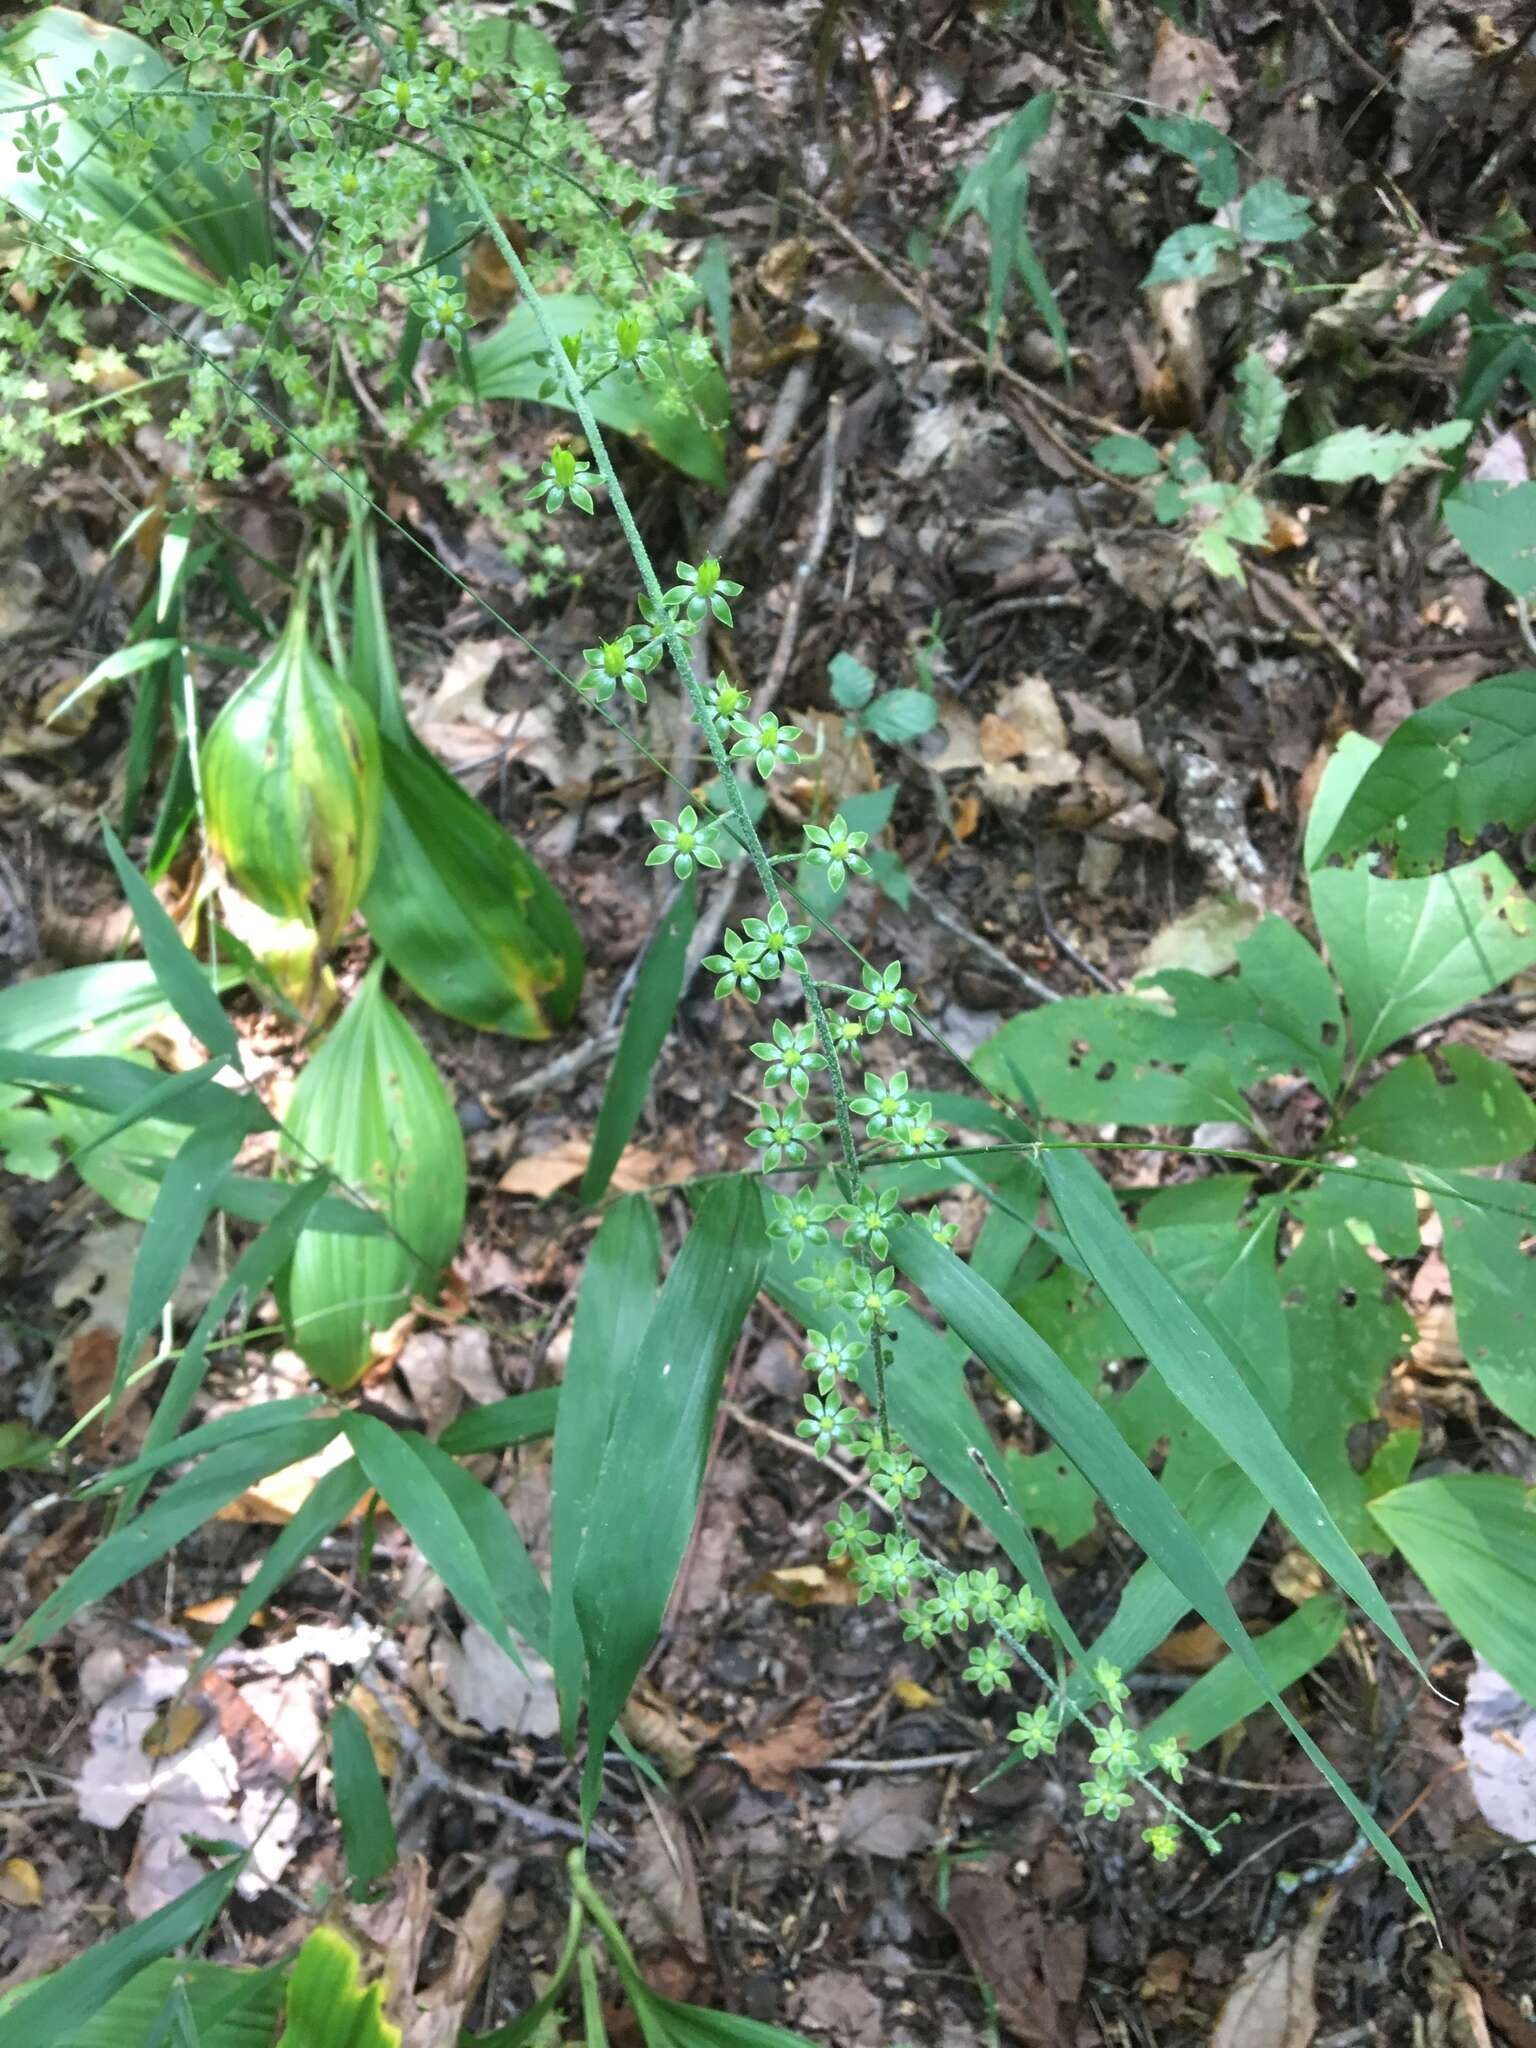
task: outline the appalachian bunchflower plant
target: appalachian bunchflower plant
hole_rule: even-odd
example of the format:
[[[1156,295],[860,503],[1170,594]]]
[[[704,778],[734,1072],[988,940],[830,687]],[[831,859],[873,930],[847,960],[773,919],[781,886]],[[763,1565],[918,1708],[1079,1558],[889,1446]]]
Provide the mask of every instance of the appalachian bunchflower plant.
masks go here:
[[[851,1050],[865,1036],[863,1022],[842,1012],[828,1019],[834,1047],[840,1052]]]
[[[796,766],[801,758],[794,744],[801,737],[801,729],[792,725],[781,725],[775,713],[767,712],[755,720],[736,715],[732,720],[732,729],[741,735],[730,750],[732,758],[751,759],[760,778],[766,782],[778,766]]]
[[[1151,1755],[1154,1762],[1176,1786],[1182,1784],[1188,1761],[1174,1736],[1151,1745]]]
[[[952,1247],[958,1235],[958,1224],[946,1221],[939,1209],[935,1207],[925,1212],[919,1220],[929,1233],[938,1243]]]
[[[818,1390],[824,1394],[830,1392],[839,1378],[853,1379],[858,1361],[867,1354],[867,1347],[862,1341],[848,1338],[844,1325],[838,1322],[829,1335],[815,1329],[807,1329],[809,1347],[802,1361],[803,1369],[817,1376]]]
[[[750,1002],[757,1003],[763,992],[756,971],[760,958],[760,948],[754,943],[745,940],[728,928],[723,935],[724,953],[707,956],[702,966],[718,975],[714,990],[715,998],[721,998],[739,992]]]
[[[727,599],[741,594],[742,584],[723,578],[719,561],[709,556],[697,566],[680,561],[675,565],[679,583],[665,593],[667,604],[695,624],[709,615],[728,629],[734,625]]]
[[[1129,1698],[1129,1687],[1124,1684],[1121,1669],[1107,1660],[1101,1659],[1093,1666],[1092,1676],[1100,1692],[1114,1713],[1118,1713]]]
[[[899,1071],[887,1079],[871,1071],[866,1071],[863,1077],[864,1093],[851,1099],[849,1105],[851,1113],[866,1120],[867,1134],[872,1140],[893,1131],[907,1113],[909,1081],[905,1071]]]
[[[543,501],[548,512],[558,512],[568,498],[580,510],[590,515],[594,510],[592,487],[599,483],[595,472],[577,457],[573,450],[562,444],[555,447],[542,466],[541,479],[526,495],[531,502]]]
[[[825,869],[829,886],[834,891],[841,890],[848,874],[867,876],[870,872],[869,862],[861,856],[861,850],[868,844],[868,833],[850,829],[840,813],[825,828],[814,825],[805,826],[804,831],[807,844],[805,858],[811,864]]]
[[[882,1549],[867,1556],[860,1570],[861,1599],[864,1587],[889,1599],[898,1600],[909,1597],[915,1584],[927,1575],[920,1544],[916,1540],[892,1534],[885,1537]]]
[[[903,1640],[909,1642],[916,1641],[923,1649],[933,1649],[939,1640],[940,1632],[933,1617],[928,1613],[926,1605],[922,1608],[901,1610],[899,1617],[903,1624]]]
[[[848,1223],[843,1242],[853,1245],[868,1245],[872,1256],[877,1259],[884,1259],[889,1249],[889,1236],[907,1220],[899,1208],[899,1197],[895,1188],[878,1191],[865,1187],[854,1203],[843,1205],[836,1213]]]
[[[942,1583],[926,1604],[926,1609],[940,1633],[968,1632],[971,1618],[970,1608],[962,1587],[956,1582]]]
[[[872,1448],[867,1455],[867,1469],[870,1486],[890,1512],[897,1513],[905,1501],[917,1500],[928,1474],[926,1468],[916,1462],[908,1448],[899,1446],[889,1449],[881,1447]]]
[[[749,694],[731,681],[722,670],[707,687],[705,694],[711,710],[717,719],[729,726],[739,716],[745,713],[749,703]]]
[[[860,1272],[854,1284],[841,1297],[841,1304],[855,1314],[859,1328],[866,1332],[884,1327],[899,1308],[905,1306],[907,1298],[903,1290],[894,1284],[894,1267],[884,1267],[877,1273]]]
[[[775,1105],[765,1102],[759,1108],[759,1122],[747,1133],[746,1144],[762,1153],[760,1165],[765,1173],[773,1172],[783,1165],[799,1166],[806,1161],[809,1147],[819,1141],[820,1124],[800,1118],[797,1107],[791,1106],[782,1111]]]
[[[1177,1855],[1180,1841],[1180,1831],[1175,1823],[1165,1821],[1148,1827],[1142,1831],[1142,1840],[1150,1845],[1155,1862],[1168,1862]]]
[[[1007,1610],[1011,1598],[1010,1589],[1001,1579],[996,1567],[985,1570],[973,1570],[965,1576],[964,1586],[971,1610],[978,1620],[989,1622],[1000,1621]]]
[[[783,904],[772,907],[767,919],[744,918],[742,929],[748,940],[759,948],[758,975],[764,980],[778,977],[786,968],[802,976],[808,971],[800,947],[811,931],[809,925],[791,925]]]
[[[776,1214],[768,1226],[769,1236],[786,1242],[787,1257],[795,1264],[808,1246],[825,1245],[830,1240],[826,1224],[836,1213],[831,1205],[813,1203],[810,1191],[801,1191],[792,1197],[775,1195]]]
[[[1097,1770],[1122,1779],[1136,1771],[1141,1761],[1134,1734],[1116,1715],[1107,1726],[1100,1729],[1090,1760]]]
[[[694,808],[686,805],[680,812],[676,824],[652,820],[651,828],[661,842],[648,854],[645,865],[651,867],[670,863],[679,881],[687,881],[697,868],[719,869],[722,865],[720,856],[710,843],[713,827],[709,824],[702,825]]]
[[[994,1641],[972,1648],[963,1676],[965,1682],[975,1685],[984,1697],[990,1696],[994,1691],[1011,1689],[1012,1658],[1000,1643]]]
[[[1029,1713],[1018,1712],[1014,1729],[1009,1732],[1008,1740],[1019,1747],[1026,1758],[1032,1760],[1041,1755],[1051,1755],[1055,1753],[1058,1728],[1047,1705],[1042,1704]]]
[[[577,686],[599,703],[606,702],[620,684],[637,702],[646,703],[647,693],[644,676],[656,666],[661,650],[653,644],[636,647],[630,631],[613,640],[584,650],[585,669],[577,679]]]
[[[949,1143],[948,1133],[933,1118],[930,1104],[924,1102],[909,1105],[907,1112],[897,1119],[890,1136],[902,1158],[914,1158],[944,1151]]]
[[[1083,1811],[1088,1817],[1101,1816],[1112,1821],[1133,1804],[1133,1797],[1118,1780],[1102,1774],[1096,1774],[1093,1779],[1081,1782],[1079,1788],[1083,1798]]]
[[[808,1415],[797,1425],[796,1434],[812,1443],[813,1450],[818,1457],[825,1457],[834,1446],[842,1446],[850,1441],[858,1421],[856,1412],[842,1405],[835,1397],[807,1394],[803,1399]]]
[[[863,1013],[865,1030],[873,1035],[888,1022],[902,1034],[910,1036],[912,1028],[908,1013],[915,1002],[912,993],[901,986],[902,968],[900,962],[892,962],[882,971],[866,966],[862,972],[863,989],[848,998],[850,1008]]]
[[[839,1504],[833,1519],[824,1525],[829,1540],[828,1555],[832,1563],[861,1558],[877,1547],[881,1539],[871,1530],[869,1511],[865,1509],[854,1509],[846,1501]]]
[[[762,1080],[768,1088],[787,1084],[795,1096],[802,1100],[808,1095],[811,1074],[826,1067],[826,1058],[817,1049],[814,1026],[809,1023],[792,1028],[783,1019],[775,1019],[772,1029],[772,1042],[760,1042],[752,1046],[753,1055],[768,1063]],[[763,962],[757,971],[765,975],[774,972]]]
[[[1009,1634],[1022,1641],[1031,1635],[1048,1633],[1049,1623],[1044,1602],[1029,1589],[1018,1589],[1002,1618],[1002,1622]]]

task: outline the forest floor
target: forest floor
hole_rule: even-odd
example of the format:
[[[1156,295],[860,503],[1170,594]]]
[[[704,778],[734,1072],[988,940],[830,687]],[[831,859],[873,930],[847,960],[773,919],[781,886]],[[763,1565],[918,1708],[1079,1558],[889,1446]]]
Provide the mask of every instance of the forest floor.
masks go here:
[[[732,279],[730,493],[718,498],[631,449],[624,458],[643,532],[663,564],[718,540],[742,595],[729,658],[819,743],[813,788],[833,800],[892,790],[885,889],[853,889],[848,932],[875,958],[899,957],[945,1036],[967,1053],[1021,1007],[1128,983],[1148,965],[1219,963],[1259,908],[1306,919],[1297,891],[1301,828],[1326,748],[1346,729],[1383,737],[1409,710],[1529,661],[1518,620],[1433,521],[1433,478],[1295,508],[1241,583],[1208,576],[1089,451],[1114,430],[1167,438],[1219,416],[1256,327],[1283,325],[1317,427],[1442,419],[1464,366],[1454,335],[1410,343],[1421,299],[1528,186],[1532,9],[1426,0],[1252,0],[1209,8],[1208,39],[1179,32],[1151,5],[1068,6],[658,4],[621,0],[557,17],[573,101],[616,154],[662,169],[684,196],[661,224],[685,253],[722,236]],[[1195,1775],[1205,1812],[1237,1814],[1224,1857],[1159,1875],[1078,1818],[1071,1756],[989,1781],[1012,1712],[961,1689],[953,1644],[925,1653],[825,1563],[822,1528],[843,1486],[793,1435],[803,1386],[788,1327],[761,1305],[732,1361],[698,1528],[628,1731],[669,1774],[665,1792],[615,1770],[594,1861],[657,1986],[850,2048],[1014,2040],[1026,2048],[1234,2045],[1536,2043],[1536,1872],[1479,1818],[1458,1766],[1466,1649],[1400,1562],[1382,1577],[1444,1697],[1350,1638],[1293,1696],[1320,1744],[1399,1833],[1431,1893],[1440,1934],[1372,1861],[1330,1879],[1353,1830],[1270,1715],[1236,1729]],[[559,1949],[577,1790],[546,1687],[513,1691],[386,1523],[366,1582],[349,1535],[293,1579],[197,1711],[218,1720],[237,1781],[123,1795],[129,1761],[101,1703],[172,1699],[190,1647],[285,1512],[271,1500],[214,1525],[0,1682],[0,1982],[37,1972],[177,1885],[181,1836],[206,1804],[268,1797],[272,1753],[302,1754],[334,1670],[378,1654],[381,1744],[403,1758],[402,1873],[389,1898],[348,1918],[403,1983],[478,1979],[469,2025],[515,2012]],[[454,1084],[474,1177],[456,1321],[421,1325],[366,1390],[378,1413],[440,1429],[462,1405],[557,1381],[591,1221],[574,1204],[623,994],[667,891],[640,863],[662,795],[550,689],[538,665],[401,548],[388,556],[392,617],[416,727],[545,864],[576,910],[591,963],[579,1022],[556,1044],[520,1045],[411,1013]],[[16,972],[109,956],[126,934],[95,826],[127,739],[111,694],[63,741],[36,714],[133,609],[107,559],[118,515],[83,467],[0,509],[13,647],[0,723],[0,838],[21,888],[2,936]],[[138,1233],[66,1182],[0,1186],[1,1358],[8,1412],[49,1427],[96,1398]],[[1190,176],[1124,121],[1140,101],[1199,112],[1313,208],[1333,291],[1307,294],[1278,269],[1171,304],[1140,289],[1156,244],[1196,215]],[[753,1020],[713,1005],[702,981],[686,995],[617,1185],[640,1188],[739,1165]],[[579,584],[536,599],[423,475],[399,475],[391,504],[563,667],[631,604],[632,575],[612,521],[593,521]],[[1064,109],[1031,157],[1027,229],[1066,322],[1073,375],[1019,287],[989,353],[986,239],[976,218],[941,231],[957,182],[1008,115],[1048,90]],[[224,1951],[257,1962],[288,1952],[318,1882],[336,1877],[334,1833],[312,1780]],[[93,1541],[93,1513],[14,1473],[0,1552],[6,1604],[32,1606]],[[1137,1553],[1104,1515],[1087,1537],[1047,1549],[1058,1597],[1082,1633],[1111,1609]],[[893,688],[936,692],[938,723],[905,745],[854,731],[829,693],[839,653]],[[1477,1396],[1425,1300],[1417,1388],[1434,1427],[1511,1435]],[[1289,1614],[1286,1540],[1272,1527],[1233,1586],[1250,1626]],[[547,1445],[501,1460],[507,1500],[536,1557],[549,1538]],[[1187,1627],[1135,1679],[1137,1705],[1178,1692],[1217,1655],[1209,1630]],[[1531,996],[1453,1027],[1529,1075],[1536,1067]],[[219,1399],[284,1392],[281,1359],[223,1366]],[[538,462],[550,417],[504,406],[505,448]],[[992,1538],[957,1513],[944,1534],[955,1556],[985,1564]],[[1190,1169],[1148,1152],[1119,1163],[1146,1185]],[[1032,1450],[1027,1422],[990,1400],[999,1433]],[[682,739],[658,711],[650,745],[674,759]],[[270,516],[254,498],[241,512],[257,550]]]

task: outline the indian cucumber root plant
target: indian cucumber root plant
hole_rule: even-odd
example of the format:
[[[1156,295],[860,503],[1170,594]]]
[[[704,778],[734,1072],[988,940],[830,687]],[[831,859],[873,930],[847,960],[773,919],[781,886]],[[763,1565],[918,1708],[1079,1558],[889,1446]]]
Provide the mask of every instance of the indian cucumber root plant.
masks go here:
[[[1462,1638],[1528,1700],[1536,1537],[1518,1470],[1423,1469],[1420,1420],[1377,1403],[1389,1365],[1416,1341],[1384,1273],[1437,1231],[1471,1385],[1515,1434],[1534,1432],[1532,1100],[1512,1062],[1425,1034],[1536,968],[1536,918],[1518,869],[1536,807],[1536,672],[1521,670],[1441,695],[1376,743],[1348,731],[1318,764],[1298,867],[1298,915],[1256,914],[1222,960],[1150,965],[1131,987],[1031,1006],[956,1051],[936,991],[846,909],[867,883],[905,909],[911,880],[883,837],[892,808],[821,783],[833,720],[780,710],[776,676],[739,633],[761,595],[708,536],[657,561],[638,456],[706,487],[725,483],[731,284],[716,254],[688,272],[659,226],[681,195],[624,164],[576,113],[557,44],[520,9],[135,0],[108,19],[43,7],[0,40],[0,190],[8,206],[0,448],[14,476],[152,442],[171,452],[154,492],[117,510],[145,589],[126,633],[53,709],[123,693],[127,749],[99,835],[136,934],[135,955],[33,976],[0,992],[0,1146],[12,1174],[46,1183],[65,1166],[142,1231],[101,1389],[61,1435],[14,1422],[5,1455],[91,1515],[95,1542],[20,1612],[2,1658],[24,1686],[54,1642],[280,1474],[309,1470],[273,1538],[187,1655],[188,1698],[298,1574],[344,1553],[352,1595],[374,1583],[396,1526],[507,1675],[546,1673],[574,1790],[564,1941],[526,2000],[454,2028],[461,2043],[603,2042],[617,2001],[649,2044],[797,2042],[782,2026],[663,1994],[643,1968],[597,1873],[616,1804],[661,1783],[633,1710],[690,1548],[734,1354],[758,1316],[794,1333],[802,1378],[787,1483],[836,1476],[823,1559],[852,1606],[882,1606],[997,1738],[974,1780],[1055,1771],[1095,1852],[1142,1884],[1227,1854],[1235,1815],[1200,1751],[1270,1710],[1350,1817],[1347,1848],[1304,1874],[1319,1887],[1374,1858],[1432,1915],[1376,1786],[1342,1769],[1292,1689],[1341,1645],[1425,1678],[1398,1610],[1364,1560],[1401,1552]],[[477,1046],[575,1036],[586,966],[582,908],[417,730],[400,588],[423,560],[541,666],[563,745],[611,739],[657,812],[631,858],[655,919],[615,1028],[578,1200],[591,1213],[561,1378],[415,1428],[377,1391],[414,1324],[461,1320],[469,1154],[441,1056],[449,1021]],[[1309,201],[1244,163],[1220,126],[1155,104],[1126,118],[1200,187],[1142,287],[1232,290],[1249,330],[1207,432],[1096,431],[1076,460],[1127,516],[1168,529],[1179,575],[1244,583],[1302,487],[1436,492],[1427,514],[1523,607],[1530,583],[1507,538],[1531,504],[1459,469],[1498,405],[1482,386],[1445,416],[1383,426],[1321,423],[1283,376],[1287,296],[1308,290]],[[185,1839],[197,1880],[135,1923],[0,1994],[0,2012],[32,2042],[394,2041],[421,2018],[413,1982],[366,1985],[322,1894],[292,1898],[306,1927],[270,1967],[240,1968],[225,1934],[280,1813],[324,1760],[342,1835],[335,1892],[364,1907],[398,1881],[417,1732],[391,1727],[374,1689],[400,1659],[406,1594],[352,1665],[254,1837]],[[697,969],[752,1069],[730,1169],[620,1193],[614,1179]],[[1026,231],[1030,164],[1075,110],[1055,88],[1033,94],[972,153],[941,232],[974,222],[990,258],[979,368],[994,367],[1015,280],[1070,374],[1065,316]],[[936,617],[906,689],[886,692],[847,654],[831,663],[844,747],[913,746],[938,720]],[[621,550],[632,590],[565,670],[517,622],[553,591],[606,590]],[[1276,1517],[1311,1577],[1288,1620],[1253,1632],[1229,1589]],[[1038,1546],[1082,1542],[1104,1518],[1136,1565],[1089,1627]],[[406,474],[474,521],[526,602],[514,617],[434,541]],[[498,1453],[551,1439],[548,1556],[537,1560],[494,1489]],[[1227,1654],[1157,1713],[1136,1674],[1192,1614]],[[514,400],[560,417],[536,467],[501,452],[490,406]],[[277,1335],[308,1377],[258,1401],[221,1391]],[[272,554],[253,550],[232,510],[240,493],[284,493]],[[133,1403],[144,1427],[117,1464],[101,1448]],[[967,1562],[956,1514],[993,1561]]]

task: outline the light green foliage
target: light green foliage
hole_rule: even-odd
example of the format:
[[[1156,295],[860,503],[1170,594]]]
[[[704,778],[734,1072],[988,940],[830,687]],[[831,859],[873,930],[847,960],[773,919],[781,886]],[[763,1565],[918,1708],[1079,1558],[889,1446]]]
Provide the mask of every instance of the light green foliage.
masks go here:
[[[924,688],[898,688],[881,692],[875,675],[847,652],[839,652],[828,665],[833,703],[849,714],[850,726],[892,744],[910,743],[932,729],[939,715],[933,694]]]
[[[1386,1494],[1372,1504],[1372,1515],[1399,1548],[1466,1640],[1528,1701],[1536,1704],[1536,1660],[1528,1620],[1536,1590],[1536,1516],[1530,1489],[1513,1477],[1491,1474],[1449,1473],[1418,1480]]]
[[[288,1976],[283,2026],[276,2048],[400,2048],[400,2029],[384,2020],[382,2009],[383,1984],[361,1985],[358,1952],[334,1929],[318,1928],[307,1938]]]
[[[1518,600],[1525,601],[1536,595],[1536,483],[1508,484],[1485,482],[1461,484],[1445,501],[1443,508],[1448,526],[1474,564],[1509,589]]]
[[[1064,375],[1070,383],[1072,370],[1067,331],[1049,281],[1024,227],[1029,195],[1028,155],[1047,134],[1055,108],[1055,93],[1045,93],[1030,100],[996,131],[981,162],[966,173],[941,225],[946,234],[968,214],[975,213],[985,226],[989,240],[989,285],[986,324],[988,352],[996,347],[1008,287],[1014,275],[1018,276],[1057,347]]]

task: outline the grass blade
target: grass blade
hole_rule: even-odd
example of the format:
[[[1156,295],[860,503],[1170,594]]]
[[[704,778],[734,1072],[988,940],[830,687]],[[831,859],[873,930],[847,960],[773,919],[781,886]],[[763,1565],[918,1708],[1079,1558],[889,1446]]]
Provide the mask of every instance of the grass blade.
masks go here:
[[[660,1265],[659,1231],[651,1201],[635,1194],[620,1201],[605,1218],[589,1250],[578,1297],[555,1434],[552,1472],[550,1657],[560,1703],[562,1736],[568,1752],[573,1748],[584,1683],[584,1651],[573,1596],[577,1562],[584,1542],[614,1410],[654,1308]]]
[[[589,1668],[588,1755],[582,1794],[583,1820],[589,1825],[601,1783],[603,1747],[658,1632],[695,1516],[728,1356],[758,1288],[769,1245],[758,1179],[738,1176],[713,1186],[703,1197],[683,1248],[672,1266],[615,1406],[588,1527],[576,1564],[573,1595]]]
[[[81,1489],[83,1497],[89,1499],[143,1482],[171,1463],[188,1461],[314,1417],[321,1403],[318,1396],[297,1396],[236,1411],[194,1429],[175,1441],[148,1447],[130,1463],[98,1475]]]
[[[440,1448],[456,1457],[497,1450],[550,1436],[556,1431],[560,1392],[559,1388],[546,1388],[481,1405],[461,1415],[443,1431],[437,1440]]]
[[[549,1598],[547,1589],[504,1505],[437,1445],[419,1438],[411,1446],[436,1477],[459,1516],[485,1566],[502,1618],[542,1655],[546,1653],[549,1630]]]
[[[108,852],[138,926],[147,959],[164,994],[190,1030],[210,1051],[240,1068],[238,1039],[204,968],[185,946],[175,925],[144,878],[135,870],[110,824],[104,821],[103,830]]]
[[[83,1608],[100,1599],[155,1562],[255,1482],[319,1452],[336,1436],[335,1421],[323,1418],[291,1424],[215,1452],[165,1490],[140,1516],[106,1537],[33,1612],[0,1651],[0,1667],[48,1640]]]
[[[1103,1292],[1172,1392],[1260,1491],[1298,1539],[1417,1670],[1417,1660],[1395,1616],[1243,1376],[1205,1322],[1134,1240],[1109,1190],[1082,1154],[1063,1150],[1042,1152],[1041,1169],[1057,1214]]]
[[[1127,1532],[1179,1588],[1187,1602],[1215,1628],[1258,1683],[1314,1766],[1320,1771],[1380,1855],[1426,1912],[1430,1910],[1416,1879],[1399,1852],[1274,1691],[1229,1598],[1224,1583],[1183,1517],[1101,1408],[1036,1332],[992,1289],[950,1251],[920,1230],[900,1231],[891,1246],[897,1266],[927,1294],[931,1304],[1009,1392],[1022,1403],[1100,1494]]]
[[[687,954],[696,919],[696,877],[687,878],[650,940],[635,984],[594,1131],[592,1146],[579,1191],[582,1204],[590,1206],[601,1197],[637,1122],[649,1092],[654,1066],[674,1019],[683,988]]]
[[[336,1808],[342,1831],[344,1855],[352,1883],[353,1901],[363,1902],[371,1885],[394,1868],[398,1860],[398,1848],[387,1796],[367,1731],[355,1711],[344,1702],[333,1709],[329,1728]]]
[[[1198,1678],[1188,1691],[1143,1731],[1143,1747],[1172,1738],[1189,1751],[1198,1750],[1265,1705],[1268,1696],[1236,1658],[1229,1656]],[[1329,1654],[1344,1633],[1348,1617],[1343,1603],[1332,1595],[1317,1594],[1265,1636],[1253,1639],[1254,1651],[1273,1690],[1279,1692],[1297,1681]]]

